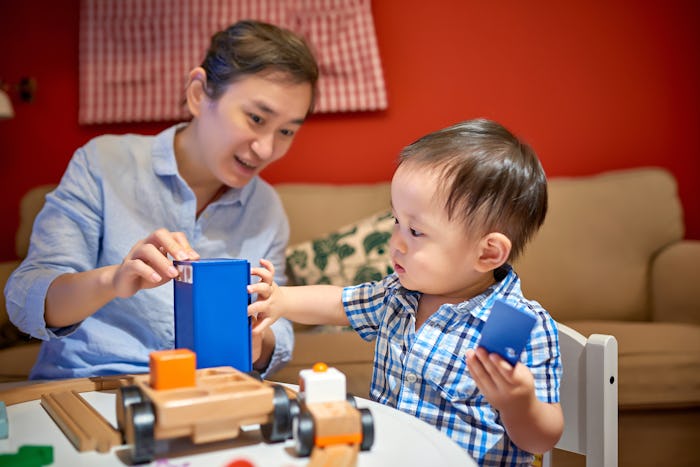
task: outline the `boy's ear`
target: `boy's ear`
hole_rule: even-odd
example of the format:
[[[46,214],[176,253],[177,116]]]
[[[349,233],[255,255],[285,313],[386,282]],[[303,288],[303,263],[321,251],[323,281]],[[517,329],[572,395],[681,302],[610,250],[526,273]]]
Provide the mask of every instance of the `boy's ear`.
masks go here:
[[[483,237],[479,242],[480,253],[478,258],[476,267],[479,272],[489,272],[503,265],[508,259],[512,248],[512,244],[509,238],[504,234],[496,232],[491,232]]]
[[[200,116],[202,102],[208,99],[208,97],[205,92],[206,80],[207,82],[206,71],[201,67],[196,67],[190,71],[188,83],[186,87],[186,99],[189,112],[194,116]]]

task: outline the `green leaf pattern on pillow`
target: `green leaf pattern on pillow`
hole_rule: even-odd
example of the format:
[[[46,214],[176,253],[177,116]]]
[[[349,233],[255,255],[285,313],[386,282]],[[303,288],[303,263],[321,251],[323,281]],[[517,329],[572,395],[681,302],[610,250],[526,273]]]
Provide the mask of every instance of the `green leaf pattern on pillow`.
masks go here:
[[[390,211],[384,211],[332,232],[324,237],[292,246],[287,249],[287,268],[291,284],[299,285],[318,284],[330,284],[344,286],[379,280],[386,275],[392,273],[393,269],[389,253],[388,243],[393,229],[394,221]]]

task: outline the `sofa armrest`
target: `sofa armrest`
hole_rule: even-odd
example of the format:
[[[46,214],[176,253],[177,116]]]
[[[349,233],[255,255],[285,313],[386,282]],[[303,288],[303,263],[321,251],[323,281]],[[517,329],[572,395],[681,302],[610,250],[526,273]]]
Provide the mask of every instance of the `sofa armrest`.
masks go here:
[[[655,258],[651,267],[651,300],[652,320],[660,322],[680,322],[700,324],[700,294],[697,289],[700,284],[700,241],[694,240],[684,240],[672,244],[661,251]]]

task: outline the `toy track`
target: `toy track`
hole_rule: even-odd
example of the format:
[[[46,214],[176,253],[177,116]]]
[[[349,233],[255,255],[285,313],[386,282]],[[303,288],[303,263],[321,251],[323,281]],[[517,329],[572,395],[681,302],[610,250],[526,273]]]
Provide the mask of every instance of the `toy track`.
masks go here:
[[[133,375],[128,375],[123,375],[105,376],[86,378],[81,378],[53,381],[20,386],[0,392],[0,401],[3,401],[8,406],[19,403],[40,399],[42,395],[53,392],[64,391],[69,391],[84,392],[116,389],[121,386],[129,384],[133,379]]]
[[[65,391],[41,395],[41,404],[79,452],[96,450],[103,453],[109,452],[113,446],[122,445],[122,435],[106,421],[102,415],[98,412],[81,396],[75,391]]]

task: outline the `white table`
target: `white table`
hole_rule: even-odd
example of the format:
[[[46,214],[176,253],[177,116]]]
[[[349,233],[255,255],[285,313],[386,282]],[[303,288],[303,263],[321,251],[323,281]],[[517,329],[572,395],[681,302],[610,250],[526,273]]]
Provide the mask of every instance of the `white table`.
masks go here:
[[[463,449],[434,427],[410,415],[368,400],[358,398],[358,407],[369,407],[374,417],[375,439],[372,450],[359,453],[357,467],[416,466],[453,466],[468,467],[477,465]],[[275,444],[268,444],[263,441],[257,427],[245,427],[237,439],[194,446],[188,439],[181,439],[157,442],[157,458],[151,465],[165,467],[224,466],[237,459],[246,459],[258,467],[287,467],[308,465],[308,458],[296,457],[292,440]],[[8,406],[9,438],[0,440],[0,453],[15,453],[20,446],[28,444],[52,445],[54,449],[54,465],[71,467],[90,466],[127,465],[130,461],[129,446],[116,446],[110,453],[78,452],[42,407],[38,400]],[[116,427],[115,402],[115,392],[82,392],[83,397]]]

